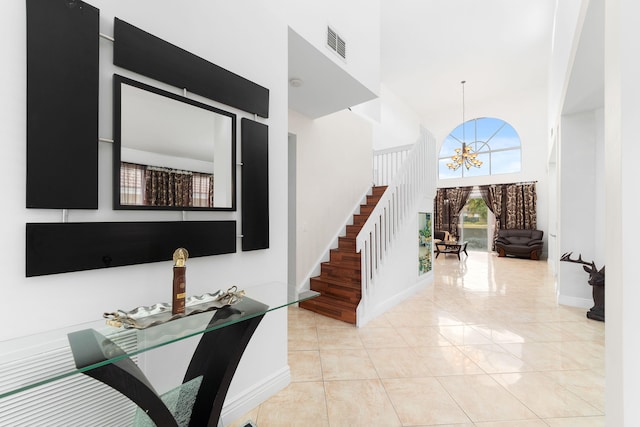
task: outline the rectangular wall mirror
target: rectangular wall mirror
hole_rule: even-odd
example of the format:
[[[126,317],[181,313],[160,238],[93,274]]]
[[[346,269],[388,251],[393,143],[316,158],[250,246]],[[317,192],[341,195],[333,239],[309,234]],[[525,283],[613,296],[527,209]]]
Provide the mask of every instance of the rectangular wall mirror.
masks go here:
[[[235,210],[235,179],[236,115],[219,109],[118,75],[114,75],[114,186],[114,209],[212,210]]]

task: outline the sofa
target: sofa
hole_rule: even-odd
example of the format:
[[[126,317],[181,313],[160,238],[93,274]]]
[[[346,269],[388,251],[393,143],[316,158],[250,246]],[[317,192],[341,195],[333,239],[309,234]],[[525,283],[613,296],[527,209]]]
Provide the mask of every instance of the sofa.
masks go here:
[[[496,247],[499,257],[504,257],[508,255],[519,257],[529,258],[535,260],[539,260],[541,256],[543,245],[543,231],[539,230],[507,229],[498,230],[498,236],[496,242]]]

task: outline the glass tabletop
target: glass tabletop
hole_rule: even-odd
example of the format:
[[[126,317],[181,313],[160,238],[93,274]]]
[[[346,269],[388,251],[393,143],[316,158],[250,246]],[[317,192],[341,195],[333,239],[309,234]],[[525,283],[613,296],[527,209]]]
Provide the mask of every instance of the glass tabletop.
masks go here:
[[[233,305],[183,317],[143,329],[108,326],[104,319],[0,342],[0,398],[4,397],[108,364],[166,345],[198,335],[226,327],[320,295],[313,291],[305,291],[293,298],[287,296],[287,284],[274,282],[248,288],[244,297]],[[106,338],[102,351],[104,356],[94,360],[79,361],[74,359],[69,340],[75,335],[82,334],[90,331],[92,335]],[[31,360],[35,362],[45,359],[55,361],[55,366],[44,373],[25,370]],[[11,375],[8,380],[3,373],[18,369],[25,371],[19,375]],[[114,343],[117,347],[117,352],[111,349]]]

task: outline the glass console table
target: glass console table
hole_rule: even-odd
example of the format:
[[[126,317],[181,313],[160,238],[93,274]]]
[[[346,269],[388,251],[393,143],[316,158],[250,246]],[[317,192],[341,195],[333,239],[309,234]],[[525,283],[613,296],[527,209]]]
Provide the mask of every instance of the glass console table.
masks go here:
[[[266,313],[317,296],[317,292],[307,291],[292,299],[287,297],[287,285],[282,283],[270,283],[246,289],[246,296],[233,305],[184,317],[144,329],[130,329],[108,326],[104,320],[75,325],[67,328],[0,342],[0,400],[78,374],[84,374],[104,383],[121,393],[132,401],[158,426],[216,426],[227,391],[241,357],[255,330]],[[200,338],[183,379],[183,387],[177,389],[172,398],[182,413],[177,415],[174,408],[158,395],[132,357],[133,356],[195,336]],[[29,370],[17,375],[6,374],[14,371],[13,366],[28,366],[29,360],[38,360],[43,355],[53,355],[53,367],[45,370]],[[56,354],[67,355],[56,360]],[[260,301],[269,301],[268,305]]]

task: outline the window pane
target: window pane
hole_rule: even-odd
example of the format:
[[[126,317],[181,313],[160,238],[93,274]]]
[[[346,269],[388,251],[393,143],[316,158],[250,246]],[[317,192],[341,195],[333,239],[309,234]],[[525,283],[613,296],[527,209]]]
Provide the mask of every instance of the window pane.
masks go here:
[[[459,141],[450,135],[446,138],[441,147],[440,153],[440,157],[452,157],[455,153],[455,149],[462,147]]]
[[[471,119],[464,123],[464,136],[462,124],[458,125],[445,139],[442,144],[439,155],[439,179],[467,177],[475,177],[506,173],[516,173],[521,171],[521,144],[518,134],[512,126],[502,120],[495,118],[486,118]],[[455,153],[455,149],[463,148],[463,143],[469,146],[474,153],[478,154],[477,159],[484,163],[480,168],[473,167],[468,169],[452,171],[446,165]]]
[[[520,140],[518,135],[514,129],[509,125],[505,125],[491,140],[491,146],[493,150],[497,150],[507,148],[513,148],[520,147]]]
[[[501,120],[493,118],[480,118],[475,120],[476,124],[476,139],[483,141],[489,141],[492,136],[506,123]]]
[[[495,152],[492,153],[492,165],[491,163],[492,174],[516,173],[521,171],[521,149],[514,149],[516,150],[511,150]]]
[[[462,178],[462,167],[455,171],[447,167],[447,163],[451,162],[450,157],[445,159],[439,159],[439,178],[441,179]]]
[[[490,174],[489,159],[489,153],[480,153],[476,158],[484,163],[478,168],[476,167],[472,167],[467,170],[466,167],[463,173],[464,177],[471,177],[486,176]]]

